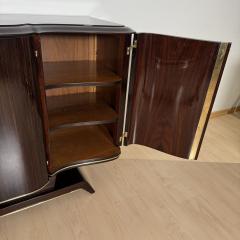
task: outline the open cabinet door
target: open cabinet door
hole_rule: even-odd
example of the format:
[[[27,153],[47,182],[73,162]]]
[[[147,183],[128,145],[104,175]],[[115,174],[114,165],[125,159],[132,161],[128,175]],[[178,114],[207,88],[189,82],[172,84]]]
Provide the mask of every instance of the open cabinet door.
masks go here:
[[[197,158],[206,127],[223,70],[231,44],[225,43],[204,41],[154,34],[138,34],[137,39],[137,46],[134,73],[130,85],[126,131],[128,131],[127,144],[141,144],[179,157],[193,159]]]

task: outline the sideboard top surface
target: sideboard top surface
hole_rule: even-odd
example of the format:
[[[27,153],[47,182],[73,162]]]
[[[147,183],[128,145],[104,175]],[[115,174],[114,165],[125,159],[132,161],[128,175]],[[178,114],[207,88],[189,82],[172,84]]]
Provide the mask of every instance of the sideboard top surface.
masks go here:
[[[16,35],[36,33],[132,33],[133,30],[123,25],[95,18],[88,16],[74,16],[52,15],[43,15],[21,14],[0,14],[0,36],[9,35]]]

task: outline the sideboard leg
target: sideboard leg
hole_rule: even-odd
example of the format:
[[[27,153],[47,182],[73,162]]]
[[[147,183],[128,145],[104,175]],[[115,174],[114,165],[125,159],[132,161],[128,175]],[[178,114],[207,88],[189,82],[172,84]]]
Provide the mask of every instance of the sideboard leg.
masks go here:
[[[85,167],[79,167],[78,170],[79,173],[83,179],[83,189],[84,189],[90,193],[92,194],[96,192],[95,191],[92,185],[90,179],[91,181],[91,179],[87,170],[89,170]]]
[[[92,194],[96,192],[95,191],[91,185],[90,186],[90,182],[89,184],[84,178],[84,180],[82,184],[82,188],[88,192]]]

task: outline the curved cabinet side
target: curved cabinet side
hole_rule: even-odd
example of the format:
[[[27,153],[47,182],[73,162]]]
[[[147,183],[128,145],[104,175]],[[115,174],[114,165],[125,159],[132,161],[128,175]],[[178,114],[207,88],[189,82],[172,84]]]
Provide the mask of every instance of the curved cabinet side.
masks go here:
[[[45,152],[43,138],[43,132],[39,102],[36,83],[34,82],[33,61],[33,53],[29,37],[7,38],[0,38],[0,183],[0,203],[19,197],[37,190],[44,186],[48,181]]]

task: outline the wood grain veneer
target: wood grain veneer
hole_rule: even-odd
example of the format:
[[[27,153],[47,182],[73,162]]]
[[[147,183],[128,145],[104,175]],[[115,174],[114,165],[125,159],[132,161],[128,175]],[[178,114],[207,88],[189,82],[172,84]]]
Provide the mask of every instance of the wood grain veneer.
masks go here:
[[[123,76],[124,72],[123,65],[124,65],[124,61],[123,60],[126,53],[126,47],[127,39],[126,39],[128,35],[112,34],[108,34],[110,35],[98,35],[97,38],[97,54],[96,58],[98,62],[103,64],[106,68],[110,69],[115,72],[120,76]]]
[[[131,117],[131,122],[128,130],[129,134],[128,143],[133,143],[145,145],[179,157],[189,158],[190,151],[203,107],[204,102],[211,78],[217,56],[220,43],[196,40],[153,34],[138,34],[138,47],[136,59],[136,75],[134,81],[134,87],[131,97],[133,107],[130,113]]]
[[[113,144],[113,140],[107,129],[103,126],[81,126],[83,127],[70,128],[58,130],[51,133],[50,144],[50,156],[51,160],[49,165],[50,173],[52,174],[64,168],[73,166],[77,164],[94,163],[96,161],[117,157],[120,153],[120,148]]]
[[[109,69],[105,68],[103,64],[99,64],[95,61],[70,61],[66,62],[52,62],[44,63],[44,72],[45,84],[47,89],[52,88],[56,88],[69,86],[86,85],[111,85],[120,81],[121,81],[121,77],[119,76]]]
[[[4,201],[24,195],[34,191],[42,187],[47,183],[48,179],[46,164],[46,158],[44,146],[43,129],[41,114],[41,110],[39,93],[39,87],[35,78],[34,67],[33,51],[29,37],[13,37],[11,38],[1,38],[0,41],[0,180],[1,184],[0,195],[0,202]]]
[[[46,160],[49,161],[49,129],[48,112],[46,102],[46,95],[44,78],[43,67],[42,57],[41,44],[39,35],[33,35],[31,39],[34,51],[35,53],[37,50],[38,55],[37,58],[35,54],[35,58],[36,64],[35,63],[36,80],[37,85],[39,88],[39,100],[40,98],[39,105],[41,106],[43,129],[44,127],[44,139],[46,155]]]
[[[96,60],[96,50],[97,52],[96,45],[97,43],[95,34],[68,35],[60,34],[40,35],[41,40],[42,52],[44,62],[69,61],[77,61],[92,60],[92,61]]]
[[[99,93],[95,92],[83,92],[85,93],[67,94],[68,95],[51,96],[47,97],[47,103],[48,111],[50,112],[63,108],[74,106],[94,105],[98,103],[107,103],[108,97],[106,97],[106,102],[105,100]],[[107,93],[109,92],[109,95],[111,95],[111,91],[110,93],[108,90]],[[110,90],[112,89],[107,89]]]
[[[45,89],[45,92],[47,97],[56,96],[68,95],[82,93],[92,93],[96,92],[96,86],[75,86],[71,87],[65,87],[53,89]]]
[[[57,34],[51,34],[49,35],[40,35],[42,50],[43,60],[46,64],[46,62],[53,62],[76,61],[85,61],[90,60],[92,61],[96,60],[96,34],[79,34],[75,35]],[[69,88],[65,87],[54,89],[50,92],[48,90],[47,94],[56,95],[61,95],[66,94],[77,93],[79,89],[73,87]]]

